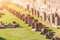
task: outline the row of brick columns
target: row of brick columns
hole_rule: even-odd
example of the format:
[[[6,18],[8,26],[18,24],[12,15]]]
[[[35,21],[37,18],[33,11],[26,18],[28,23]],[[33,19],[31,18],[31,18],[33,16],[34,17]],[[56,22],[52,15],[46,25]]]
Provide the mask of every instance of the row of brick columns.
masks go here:
[[[39,20],[35,19],[33,18],[35,17],[31,17],[28,13],[28,15],[23,14],[17,11],[10,8],[6,8],[7,10],[13,14],[18,18],[22,20],[24,22],[26,22],[24,23],[29,25],[27,26],[29,26],[36,31],[39,31],[43,28],[43,24],[37,21]]]
[[[22,14],[22,13],[10,8],[6,8],[6,9],[18,18],[24,22],[26,23],[24,24],[29,24],[27,25],[33,29],[36,29],[32,31],[38,31],[42,34],[40,35],[45,35],[47,39],[51,39],[52,40],[57,38],[54,38],[54,32],[48,30],[49,26],[48,28],[44,25],[38,21],[38,20],[31,16],[30,15],[29,13],[28,15]],[[59,40],[60,40],[60,38],[58,38]]]
[[[48,20],[48,22],[56,26],[60,25],[59,24],[59,16],[58,15],[56,16],[53,14],[49,14],[49,17],[45,20]]]
[[[43,24],[39,22],[39,23],[37,19],[34,19],[34,17],[31,17],[29,14],[28,15],[22,14],[20,12],[18,12],[12,9],[7,9],[8,11],[15,15],[17,18],[21,19],[23,22],[25,22],[25,24],[28,24],[28,26],[30,26],[32,29],[35,29],[35,31],[38,31],[41,32],[42,35],[47,35],[46,38],[50,39],[53,38],[53,33],[51,34],[52,36],[51,37],[49,36],[50,35],[50,33],[49,33],[49,35],[48,34],[46,34],[47,32],[51,32],[46,29],[43,27]],[[48,38],[47,36],[49,36]]]
[[[59,25],[59,16],[57,15],[58,16],[54,16],[57,14],[53,15],[55,14],[48,14],[48,16],[46,12],[41,13],[43,14],[41,15],[40,16],[40,12],[37,10],[33,8],[29,8],[31,7],[28,5],[27,6],[24,10],[28,11],[28,12],[32,13],[32,16],[34,14],[39,17],[41,17],[41,19],[45,20],[54,25],[57,26]]]

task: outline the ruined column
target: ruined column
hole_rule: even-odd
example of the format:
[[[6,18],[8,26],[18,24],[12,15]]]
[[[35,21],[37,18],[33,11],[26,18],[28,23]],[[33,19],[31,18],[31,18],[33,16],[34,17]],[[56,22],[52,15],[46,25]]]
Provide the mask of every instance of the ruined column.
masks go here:
[[[36,31],[41,31],[41,30],[43,27],[41,23],[36,23],[35,26]]]
[[[36,15],[36,10],[34,10],[34,14]]]
[[[31,24],[34,19],[34,17],[29,17],[29,21],[28,25],[31,26]]]
[[[54,14],[50,14],[50,23],[52,23],[53,25],[54,21]]]
[[[59,25],[59,17],[57,17],[59,16],[55,17],[55,24],[54,22],[55,26],[57,26]]]
[[[50,22],[50,15],[48,14],[46,18],[46,21]]]
[[[31,24],[32,29],[35,29],[35,27],[38,22],[37,18],[36,20],[35,18]]]
[[[54,16],[57,17],[58,15],[58,13],[55,13]]]
[[[26,22],[28,25],[29,21],[30,15],[27,15],[25,20],[25,24]]]
[[[27,6],[26,10],[29,11],[29,4],[27,4]]]
[[[47,13],[43,12],[42,17],[43,20],[46,20],[46,14]]]
[[[33,15],[34,11],[34,10],[35,9],[31,8],[31,12]]]
[[[40,14],[39,11],[38,10],[36,14],[39,18]]]

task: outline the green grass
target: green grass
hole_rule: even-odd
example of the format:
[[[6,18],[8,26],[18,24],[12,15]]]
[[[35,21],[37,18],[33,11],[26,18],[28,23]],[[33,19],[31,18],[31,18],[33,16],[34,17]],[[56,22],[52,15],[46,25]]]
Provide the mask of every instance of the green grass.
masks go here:
[[[54,33],[55,31],[55,36],[56,36],[60,37],[60,29],[58,29],[53,26],[51,26],[53,25],[49,23],[42,19],[37,17],[36,15],[32,15],[32,14],[28,12],[23,10],[24,9],[21,9],[15,5],[8,5],[8,7],[13,8],[11,9],[17,10],[17,11],[22,13],[26,15],[29,14],[34,17],[34,18],[39,20],[39,23],[40,21],[43,25],[47,25],[45,26],[50,28],[49,29],[53,30]],[[14,7],[15,7],[15,8],[14,9]]]
[[[12,14],[6,10],[2,10],[4,11],[0,11],[1,12],[2,12],[6,15],[1,16],[3,17],[1,18],[0,19],[1,20],[5,23],[6,23],[10,22],[15,21],[20,24],[20,26],[23,28],[10,28],[4,29],[0,29],[0,37],[2,37],[6,39],[7,40],[49,40],[45,38],[45,35],[41,35],[40,32],[34,32],[31,30],[32,29],[28,27],[24,22],[17,18],[18,17],[13,16],[13,14]],[[31,12],[30,15],[33,16],[34,18],[39,20],[39,23],[40,21],[43,25],[47,25],[45,26],[50,28],[49,29],[53,30],[55,32],[55,36],[56,36],[60,37],[60,29],[58,29],[54,28],[51,24],[43,20],[41,20],[41,18],[36,17],[38,16],[32,15],[31,15]],[[9,7],[15,9],[13,10],[17,10],[17,11],[22,13],[26,15],[28,14],[30,13],[29,12],[23,10],[14,5],[8,5]]]
[[[23,21],[19,19],[11,13],[4,9],[5,10],[0,11],[1,12],[2,12],[6,15],[1,16],[3,17],[1,18],[0,19],[1,20],[5,23],[10,23],[8,22],[12,23],[12,21],[16,21],[19,25],[20,23],[21,28],[12,28],[0,29],[0,37],[2,37],[6,39],[7,40],[49,40],[47,39],[46,39],[45,35],[41,35],[40,32],[35,32],[30,29],[32,28],[29,28],[29,26],[23,22]],[[55,36],[59,36],[60,38],[60,29],[58,29],[54,28],[51,24],[45,21],[40,18],[38,18],[38,17],[34,15],[31,15],[31,13],[30,14],[31,16],[33,16],[34,18],[39,20],[39,23],[40,21],[43,25],[47,25],[45,26],[50,28],[49,29],[53,30],[55,32]],[[17,11],[22,13],[26,15],[30,12],[28,12],[23,10],[14,5],[8,5],[9,7],[15,9],[13,10],[17,10]]]
[[[6,39],[7,40],[49,40],[44,37],[46,36],[41,35],[40,32],[35,32],[30,29],[32,28],[29,28],[29,26],[23,22],[23,21],[19,19],[11,13],[4,9],[5,10],[0,11],[1,12],[5,14],[5,15],[2,16],[2,18],[0,18],[0,20],[4,22],[5,23],[10,23],[8,22],[12,23],[12,21],[16,21],[19,25],[20,23],[21,28],[12,28],[0,29],[0,37],[2,37]]]

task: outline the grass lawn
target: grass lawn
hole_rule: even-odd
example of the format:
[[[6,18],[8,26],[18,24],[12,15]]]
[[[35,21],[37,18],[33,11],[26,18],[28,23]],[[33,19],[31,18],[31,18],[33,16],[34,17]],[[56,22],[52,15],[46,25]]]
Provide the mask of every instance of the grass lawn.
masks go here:
[[[7,40],[49,40],[44,37],[46,36],[41,35],[40,32],[35,32],[30,29],[32,28],[28,28],[30,27],[21,20],[16,17],[11,13],[4,9],[5,10],[1,10],[0,12],[4,13],[5,15],[2,16],[2,18],[0,18],[0,20],[4,22],[5,23],[10,23],[8,22],[12,23],[10,22],[15,21],[19,24],[20,24],[21,28],[12,28],[0,29],[0,37],[1,37]]]
[[[21,9],[18,7],[14,5],[8,5],[8,7],[13,8],[11,9],[17,10],[17,11],[27,15],[28,14],[29,14],[34,17],[34,18],[39,20],[39,23],[40,21],[43,25],[47,25],[45,26],[50,28],[49,29],[53,30],[55,32],[55,36],[56,36],[60,37],[60,29],[54,28],[54,26],[51,26],[53,25],[45,21],[40,18],[36,17],[38,16],[32,15],[32,14],[28,12],[23,10],[24,9]],[[14,9],[14,7],[15,7],[15,8]]]
[[[5,23],[10,23],[8,22],[16,21],[19,25],[20,23],[21,28],[12,28],[0,29],[0,37],[5,38],[7,40],[49,40],[47,39],[46,39],[45,35],[41,35],[40,32],[35,32],[30,29],[32,28],[28,28],[30,27],[21,20],[16,17],[11,13],[9,12],[5,9],[3,10],[0,11],[1,12],[5,14],[6,15],[1,16],[3,17],[1,18],[0,19],[1,20]],[[33,16],[34,18],[40,20],[38,21],[45,25],[47,26],[45,27],[49,27],[49,29],[53,30],[55,32],[55,36],[59,36],[60,38],[60,29],[58,29],[54,28],[51,24],[43,20],[41,20],[41,18],[36,17],[38,16],[32,15],[31,15],[31,12],[30,15]],[[26,15],[29,14],[27,11],[25,11],[21,9],[14,5],[8,5],[8,7],[13,8],[13,9],[18,11]]]

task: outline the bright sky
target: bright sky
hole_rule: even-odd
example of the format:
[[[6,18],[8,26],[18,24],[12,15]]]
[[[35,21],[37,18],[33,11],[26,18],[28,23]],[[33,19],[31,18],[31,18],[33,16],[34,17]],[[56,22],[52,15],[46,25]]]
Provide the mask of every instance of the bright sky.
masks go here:
[[[10,3],[12,1],[10,0],[0,0],[0,3]]]

